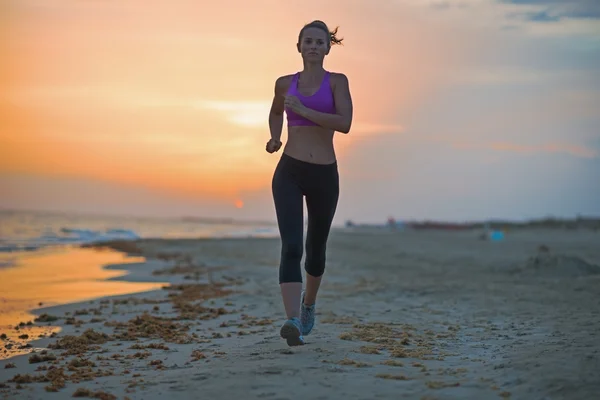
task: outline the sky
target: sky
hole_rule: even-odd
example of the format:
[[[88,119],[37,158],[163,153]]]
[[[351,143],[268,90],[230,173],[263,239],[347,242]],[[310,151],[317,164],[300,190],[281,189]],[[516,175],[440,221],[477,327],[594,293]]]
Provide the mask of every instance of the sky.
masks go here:
[[[224,217],[275,220],[270,179],[281,153],[267,154],[263,148],[269,137],[268,114],[276,78],[303,69],[295,46],[302,25],[317,18],[338,29],[345,45],[334,47],[324,63],[326,69],[347,74],[355,108],[351,133],[335,135],[341,190],[335,222],[384,222],[386,218],[443,220],[520,219],[553,216],[600,215],[600,3],[596,0],[312,0],[279,2],[273,0],[200,2],[196,1],[116,0],[7,0],[0,3],[0,208],[37,209],[135,215]]]

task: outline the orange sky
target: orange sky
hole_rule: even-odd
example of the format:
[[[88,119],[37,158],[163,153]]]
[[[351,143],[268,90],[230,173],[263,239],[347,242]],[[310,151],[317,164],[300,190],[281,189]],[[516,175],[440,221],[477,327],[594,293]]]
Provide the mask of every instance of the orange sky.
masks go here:
[[[3,59],[0,69],[0,144],[0,175],[11,177],[27,175],[42,179],[76,179],[127,185],[186,200],[202,199],[239,206],[254,194],[268,192],[271,174],[278,157],[267,155],[263,149],[268,136],[267,116],[276,77],[301,69],[301,61],[294,47],[299,28],[316,17],[339,27],[347,45],[333,49],[325,68],[348,74],[356,110],[352,134],[336,136],[336,144],[343,174],[356,178],[378,175],[364,166],[369,157],[359,157],[365,142],[401,136],[418,141],[417,133],[410,137],[410,130],[421,123],[418,116],[434,105],[432,98],[448,86],[480,84],[507,85],[539,78],[531,66],[476,69],[479,63],[494,55],[489,46],[518,44],[518,34],[506,39],[501,30],[485,27],[507,10],[470,0],[473,10],[465,14],[464,7],[442,11],[415,1],[292,1],[284,3],[265,0],[254,2],[227,0],[208,3],[195,1],[15,1],[0,4],[0,49]],[[548,143],[514,143],[514,138],[488,137],[476,143],[467,126],[451,126],[448,119],[428,132],[427,140],[443,135],[456,148],[456,141],[465,140],[474,147],[503,151],[530,149],[558,152],[572,150],[585,157],[596,157],[597,151],[563,137],[552,137]],[[532,36],[558,35],[575,29],[587,34],[593,27],[568,23],[551,30],[522,25]],[[471,123],[488,125],[505,117],[477,114]],[[7,192],[19,193],[22,188],[13,180]]]
[[[8,88],[2,110],[8,129],[2,131],[2,140],[8,142],[10,150],[0,166],[5,171],[76,175],[169,188],[193,193],[230,196],[241,190],[261,188],[275,160],[257,152],[268,136],[267,116],[275,77],[298,69],[301,64],[294,47],[297,31],[313,12],[290,13],[287,8],[257,7],[252,2],[226,1],[206,7],[197,2],[179,2],[179,7],[165,2],[127,2],[127,7],[110,2],[83,1],[79,2],[58,2],[44,7],[35,2],[14,3],[10,11],[8,50],[10,64],[2,85]],[[356,23],[360,14],[323,9],[322,18],[341,25],[352,51],[336,48],[328,62],[328,69],[343,69],[351,78],[356,107],[355,133],[360,133],[361,127],[394,125],[387,120],[394,108],[406,108],[428,84],[416,74],[428,74],[429,64],[443,56],[416,48],[416,43],[409,39],[411,27],[393,27],[393,16],[386,17],[385,10],[366,9],[382,22],[376,26]],[[382,86],[393,93],[381,97],[377,95]],[[396,76],[393,82],[383,82],[391,72]],[[399,64],[396,51],[404,53],[404,60]]]

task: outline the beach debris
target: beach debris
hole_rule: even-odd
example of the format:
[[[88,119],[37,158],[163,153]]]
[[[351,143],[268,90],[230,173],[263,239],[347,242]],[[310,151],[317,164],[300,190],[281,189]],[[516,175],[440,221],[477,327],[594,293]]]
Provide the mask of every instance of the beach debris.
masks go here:
[[[64,387],[66,382],[69,378],[65,373],[64,369],[60,367],[51,366],[45,374],[32,375],[30,374],[17,374],[7,382],[16,383],[17,387],[22,384],[39,383],[49,383],[49,385],[45,387],[45,390],[51,392],[55,392]]]
[[[365,354],[381,354],[381,353],[376,346],[361,346],[359,350],[360,353]]]
[[[356,368],[370,367],[371,365],[367,363],[362,362],[346,358],[343,359],[337,362],[338,365],[351,366],[358,367]]]
[[[112,300],[112,306],[121,305],[131,305],[133,306],[145,304],[157,304],[166,303],[170,301],[167,299],[153,299],[145,298],[131,297],[127,297],[129,298],[115,299]]]
[[[47,348],[58,350],[66,350],[62,355],[75,355],[84,353],[92,349],[99,349],[99,345],[107,342],[110,338],[107,334],[95,331],[92,329],[88,329],[79,336],[67,335],[59,339],[53,344],[49,344]]]
[[[350,325],[358,323],[358,319],[353,317],[345,316],[338,316],[334,314],[331,315],[323,318],[322,318],[320,322],[322,323],[335,324],[346,325]]]
[[[73,393],[72,397],[84,397],[97,399],[102,400],[115,400],[118,398],[117,397],[109,393],[102,391],[99,390],[94,392],[88,389],[83,388],[79,388]]]
[[[386,360],[381,362],[382,365],[397,367],[402,367],[405,365],[402,362],[394,360]]]
[[[55,355],[51,353],[48,353],[47,350],[44,350],[39,353],[35,353],[30,356],[28,360],[30,364],[45,362],[50,361],[54,361],[57,359]]]
[[[374,349],[380,352],[387,351],[393,358],[417,358],[423,360],[436,359],[440,359],[441,356],[434,357],[435,340],[439,339],[432,335],[433,331],[423,334],[417,334],[414,327],[405,324],[400,326],[392,324],[376,323],[370,323],[366,324],[354,324],[352,332],[343,332],[339,337],[343,340],[369,342],[377,345],[369,347],[367,351]],[[444,337],[453,338],[456,334],[456,330],[451,330],[447,333],[444,333]],[[363,352],[359,348],[358,352]]]
[[[340,337],[340,339],[347,340],[357,340],[381,344],[384,345],[393,345],[397,343],[397,339],[408,339],[408,333],[394,328],[386,324],[380,323],[371,323],[369,324],[354,324],[352,332],[344,332]]]
[[[190,327],[199,325],[199,321],[217,318],[223,315],[238,311],[218,306],[223,302],[210,300],[224,297],[234,292],[231,286],[243,284],[246,280],[225,275],[220,282],[174,284],[163,287],[164,295],[156,298],[141,298],[134,295],[113,300],[105,299],[89,304],[99,304],[99,308],[80,308],[60,317],[44,313],[33,320],[38,324],[51,323],[60,319],[63,324],[78,327],[86,323],[103,323],[103,331],[91,329],[57,338],[46,346],[57,355],[45,350],[39,353],[31,353],[29,363],[49,363],[37,366],[36,374],[17,374],[8,382],[15,383],[17,390],[29,383],[47,382],[46,391],[60,391],[67,384],[95,380],[99,377],[113,375],[112,363],[126,364],[120,367],[128,371],[130,360],[143,360],[156,369],[165,369],[164,360],[155,359],[154,350],[169,351],[167,343],[186,344],[211,342],[191,331]],[[160,271],[155,275],[168,274],[181,274],[195,276],[207,269],[202,265],[194,265],[191,258],[164,254],[158,257],[174,259],[179,263],[170,269]],[[168,318],[148,310],[127,320],[109,320],[102,317],[123,313],[115,307],[122,306],[153,305],[153,311],[160,311],[157,304],[169,303],[161,309],[169,314]],[[257,333],[252,327],[268,327],[274,323],[271,319],[242,314],[235,323],[249,328],[241,333]],[[120,341],[139,341],[144,339],[159,339],[151,343],[133,343],[128,349],[140,351],[132,354],[121,350],[115,353],[113,348],[101,347],[104,343]],[[225,352],[213,352],[209,358],[207,351],[195,350],[191,355],[192,361],[204,360],[208,362],[213,357],[225,357]],[[110,394],[79,388],[75,397],[112,398]],[[103,243],[104,247],[116,247],[131,254],[140,250],[133,242],[119,244]],[[21,332],[21,339],[31,339],[31,331],[23,332],[34,322],[30,321],[16,325],[17,335]],[[215,337],[231,337],[231,333],[212,332]],[[87,355],[91,352],[109,353],[106,357],[95,353],[93,362]],[[81,316],[97,316],[88,320],[81,320]],[[54,331],[49,337],[57,337]],[[6,364],[6,368],[11,368],[11,364]],[[176,311],[174,316],[170,311]]]
[[[199,350],[194,350],[191,354],[192,361],[199,361],[199,360],[207,358],[205,354],[201,351]]]
[[[148,364],[148,366],[153,366],[157,368],[155,369],[161,369],[165,368],[162,360],[156,359],[155,360],[151,360]]]
[[[150,349],[163,350],[168,351],[169,347],[162,343],[150,343],[145,345],[141,344],[135,344],[129,347],[129,349],[134,349],[139,350]]]
[[[179,312],[178,318],[182,320],[194,320],[199,319],[203,320],[212,319],[230,312],[221,307],[217,308],[206,307],[200,304],[194,302],[201,300],[206,300],[211,298],[224,297],[234,292],[232,290],[224,288],[225,284],[219,283],[211,284],[182,284],[164,287],[164,289],[170,292],[168,296],[173,305],[173,308]]]
[[[377,378],[395,380],[411,380],[411,378],[407,377],[404,375],[397,375],[386,373],[381,373],[376,375]]]
[[[438,371],[437,375],[443,376],[449,376],[447,375],[454,376],[463,375],[469,371],[465,368],[439,368]]]
[[[76,327],[81,327],[81,325],[85,323],[85,321],[77,319],[74,317],[69,317],[65,319],[64,323],[67,325],[73,325]]]
[[[190,279],[199,280],[201,276],[207,272],[206,268],[201,266],[189,265],[191,266],[176,266],[164,269],[155,270],[151,273],[156,276],[171,275],[185,275],[183,279]]]
[[[73,359],[67,364],[69,372],[70,371],[75,371],[79,368],[90,367],[88,368],[95,367],[96,367],[95,363],[88,359],[81,357],[77,357]]]
[[[33,320],[38,323],[53,322],[59,319],[59,317],[58,317],[44,313]]]
[[[133,354],[125,356],[125,359],[145,359],[153,355],[152,354],[152,353],[148,351],[143,351],[145,352],[137,352]],[[123,357],[114,357],[117,356],[121,356],[117,354],[116,354],[111,358],[116,359],[120,359]]]
[[[425,383],[428,388],[433,389],[440,389],[448,387],[456,387],[460,386],[460,382],[452,382],[452,383],[437,381],[428,381]]]
[[[104,326],[113,327],[116,332],[113,337],[118,340],[136,340],[141,337],[145,338],[160,339],[169,342],[182,344],[192,342],[191,336],[186,333],[190,328],[186,325],[180,324],[170,319],[151,315],[145,312],[133,318],[126,322],[119,322],[113,321],[109,322],[105,322]]]
[[[166,252],[159,252],[161,253],[156,253],[153,257],[160,260],[166,261],[177,260],[178,264],[181,263],[191,264],[192,262],[192,256],[189,254],[177,252],[172,253]]]

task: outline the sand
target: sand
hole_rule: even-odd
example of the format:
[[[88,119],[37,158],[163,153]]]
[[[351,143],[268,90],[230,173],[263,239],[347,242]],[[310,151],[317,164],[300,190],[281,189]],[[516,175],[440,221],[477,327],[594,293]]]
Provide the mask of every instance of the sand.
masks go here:
[[[277,281],[278,239],[179,240],[142,240],[127,248],[147,261],[110,267],[131,271],[127,276],[114,279],[171,283],[163,289],[35,310],[35,314],[42,317],[34,326],[53,324],[63,328],[56,336],[32,341],[33,353],[0,361],[0,396],[17,399],[58,399],[76,396],[117,399],[255,399],[593,399],[600,391],[600,233],[577,231],[510,231],[503,242],[478,241],[478,232],[368,232],[341,230],[332,233],[328,250],[328,267],[317,305],[317,323],[305,346],[289,348],[277,333],[284,316]],[[59,319],[45,323],[49,316]]]

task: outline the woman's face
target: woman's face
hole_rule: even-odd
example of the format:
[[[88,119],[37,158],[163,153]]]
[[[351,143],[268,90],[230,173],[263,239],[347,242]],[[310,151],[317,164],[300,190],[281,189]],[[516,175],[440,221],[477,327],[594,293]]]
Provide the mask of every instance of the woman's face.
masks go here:
[[[329,35],[322,29],[313,27],[309,27],[304,30],[301,36],[300,41],[298,44],[298,50],[301,54],[303,59],[310,61],[322,61],[329,52],[330,46]]]

